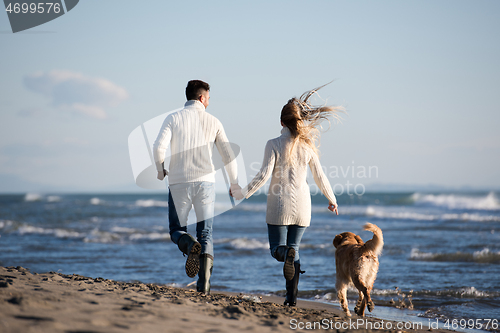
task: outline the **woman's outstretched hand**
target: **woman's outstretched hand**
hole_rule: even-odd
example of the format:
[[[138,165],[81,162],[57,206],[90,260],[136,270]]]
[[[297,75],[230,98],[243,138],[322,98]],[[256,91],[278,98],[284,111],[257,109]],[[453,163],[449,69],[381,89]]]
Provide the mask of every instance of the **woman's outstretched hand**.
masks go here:
[[[338,212],[338,205],[336,204],[334,204],[330,202],[328,208],[331,211],[335,213],[336,213],[336,215],[340,214]]]

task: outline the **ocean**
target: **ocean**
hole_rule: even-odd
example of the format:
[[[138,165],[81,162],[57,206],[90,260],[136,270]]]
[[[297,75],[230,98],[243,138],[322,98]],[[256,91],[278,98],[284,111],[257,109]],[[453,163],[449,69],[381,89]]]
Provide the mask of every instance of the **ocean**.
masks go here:
[[[500,206],[499,193],[461,193],[367,193],[361,196],[338,196],[340,216],[336,216],[327,210],[327,200],[321,196],[312,196],[312,223],[303,236],[300,255],[303,273],[299,286],[299,298],[336,304],[334,247],[332,241],[336,234],[347,231],[358,234],[366,241],[373,235],[361,228],[367,221],[382,228],[385,243],[372,296],[377,307],[371,315],[396,320],[438,321],[442,324],[455,322],[458,329],[470,329],[464,324],[476,320],[500,319]],[[34,194],[0,195],[0,266],[22,266],[39,273],[51,271],[117,280],[185,286],[193,281],[184,272],[184,258],[169,238],[167,214],[167,192],[160,194]],[[285,286],[281,265],[270,256],[265,222],[266,196],[258,194],[215,218],[214,233],[215,264],[211,289],[248,293],[283,295]],[[352,291],[349,295],[351,311],[358,294]],[[227,203],[216,204],[216,211],[228,210]]]

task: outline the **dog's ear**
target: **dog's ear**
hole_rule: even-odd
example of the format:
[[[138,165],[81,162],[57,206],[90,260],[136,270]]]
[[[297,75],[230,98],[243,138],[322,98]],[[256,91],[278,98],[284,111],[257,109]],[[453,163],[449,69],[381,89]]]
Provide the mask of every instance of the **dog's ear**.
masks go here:
[[[336,249],[340,244],[343,238],[342,235],[339,234],[338,236],[337,234],[333,241],[333,244]]]
[[[359,245],[363,245],[364,243],[360,236],[359,235],[355,235],[355,238]]]

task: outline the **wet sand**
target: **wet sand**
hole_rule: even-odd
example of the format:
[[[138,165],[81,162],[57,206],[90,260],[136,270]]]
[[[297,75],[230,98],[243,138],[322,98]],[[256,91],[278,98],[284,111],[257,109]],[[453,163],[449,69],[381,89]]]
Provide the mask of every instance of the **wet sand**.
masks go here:
[[[332,305],[315,302],[299,301],[296,308],[282,306],[283,298],[278,297],[219,292],[213,291],[211,295],[205,296],[192,289],[178,288],[153,284],[129,283],[77,275],[66,275],[53,272],[38,274],[21,267],[0,267],[0,333],[49,332],[81,333],[88,332],[274,332],[308,331],[314,329],[322,331],[349,332],[428,332],[429,328],[417,329],[398,329],[395,322],[389,330],[387,322],[372,317],[363,319],[354,315],[349,319],[337,308]],[[448,332],[440,329],[432,332]]]

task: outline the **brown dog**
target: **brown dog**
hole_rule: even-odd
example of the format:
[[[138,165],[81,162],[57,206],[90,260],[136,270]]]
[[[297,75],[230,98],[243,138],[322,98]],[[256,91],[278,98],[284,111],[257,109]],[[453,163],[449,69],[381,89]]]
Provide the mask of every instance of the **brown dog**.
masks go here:
[[[342,308],[347,316],[351,316],[348,308],[347,297],[347,288],[352,284],[359,290],[359,297],[355,309],[355,313],[360,316],[364,316],[366,305],[370,313],[374,308],[374,304],[371,299],[370,295],[378,270],[379,265],[378,256],[381,254],[383,245],[383,235],[381,229],[372,223],[366,223],[363,228],[374,233],[373,238],[365,243],[359,236],[349,232],[345,232],[338,235],[334,238],[333,243],[336,249],[335,257],[336,261],[336,286],[338,298]]]

